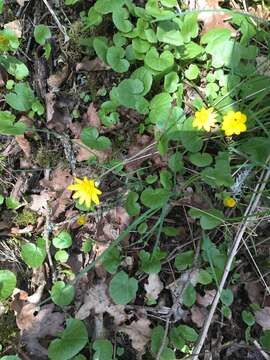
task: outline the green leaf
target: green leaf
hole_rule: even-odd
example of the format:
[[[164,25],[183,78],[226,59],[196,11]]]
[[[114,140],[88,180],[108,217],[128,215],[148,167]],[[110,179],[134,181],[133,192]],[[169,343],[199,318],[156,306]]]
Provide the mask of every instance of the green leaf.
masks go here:
[[[175,72],[171,72],[165,76],[164,81],[164,90],[170,93],[174,93],[177,89],[179,81],[179,77],[177,73]]]
[[[203,181],[210,185],[214,187],[223,186],[229,187],[233,185],[234,181],[232,176],[231,174],[230,161],[228,152],[219,152],[215,159],[216,161],[215,167],[213,168],[208,167],[201,172],[201,174]]]
[[[173,54],[169,51],[167,50],[163,51],[160,55],[157,51],[156,48],[152,47],[147,53],[144,60],[146,65],[150,68],[156,71],[161,72],[162,72],[171,67],[174,63],[174,59]]]
[[[246,325],[251,326],[255,324],[255,318],[253,314],[249,311],[245,310],[243,310],[241,314],[242,318]]]
[[[101,37],[95,37],[93,41],[93,46],[96,53],[99,58],[106,64],[107,62],[106,56],[109,46],[108,48],[108,43],[107,38],[103,37],[99,36]]]
[[[185,72],[185,77],[190,80],[194,80],[197,79],[200,73],[200,71],[199,67],[195,64],[190,64],[188,68]]]
[[[130,78],[132,79],[136,79],[140,80],[143,84],[144,88],[142,92],[141,93],[142,96],[144,96],[151,90],[153,78],[152,74],[148,69],[143,66],[138,68],[132,73]]]
[[[189,215],[194,218],[199,218],[202,229],[206,230],[210,230],[215,228],[221,224],[223,223],[224,217],[223,213],[219,210],[215,209],[206,210],[202,210],[193,208],[189,210]]]
[[[27,127],[25,123],[19,121],[15,122],[16,117],[10,112],[8,111],[0,111],[0,133],[4,135],[20,135],[24,133],[26,131]]]
[[[108,249],[102,260],[102,264],[106,271],[107,271],[112,274],[116,272],[121,262],[121,257],[119,249],[117,246],[115,246]]]
[[[196,292],[192,284],[190,283],[189,283],[186,288],[183,295],[183,304],[188,307],[191,307],[196,301]]]
[[[260,338],[260,342],[264,349],[266,350],[270,350],[270,330],[265,330],[261,336]]]
[[[97,128],[93,127],[87,127],[82,130],[81,135],[81,140],[84,144],[90,148],[92,148],[98,150],[106,150],[110,148],[111,147],[111,143],[110,139],[104,136],[99,136],[99,134]]]
[[[7,355],[2,357],[1,356],[0,360],[20,360],[22,359],[15,355]]]
[[[177,1],[178,0],[160,0],[160,1],[163,6],[171,8],[172,7],[176,6],[178,4]]]
[[[42,238],[38,238],[36,244],[30,243],[23,245],[21,249],[21,255],[25,263],[29,266],[33,268],[37,268],[41,266],[43,263],[46,257],[46,247],[45,240]]]
[[[150,47],[150,43],[148,41],[138,38],[136,38],[132,40],[132,46],[135,52],[142,53],[142,54],[146,53],[149,49]]]
[[[153,273],[159,273],[161,269],[161,260],[165,258],[166,258],[167,253],[163,251],[162,252],[159,248],[155,248],[152,254],[143,250],[142,249],[139,253],[140,263],[140,269],[146,273],[150,274]]]
[[[8,270],[0,270],[0,300],[3,300],[7,298],[11,295],[13,291],[16,286],[16,277],[14,273]]]
[[[185,340],[190,342],[194,342],[198,339],[198,335],[196,331],[191,327],[186,325],[180,325],[177,327],[177,331],[178,331],[180,336]]]
[[[60,250],[56,251],[56,252],[54,256],[55,260],[60,262],[61,263],[66,263],[69,257],[69,254],[64,250]]]
[[[242,142],[238,148],[241,152],[245,153],[250,157],[251,161],[257,164],[261,165],[265,163],[269,155],[270,142],[270,138],[266,137],[255,137],[246,140]]]
[[[24,63],[16,58],[12,56],[8,55],[0,55],[0,66],[2,66],[8,73],[16,78],[16,80],[22,80],[29,75],[29,73],[28,69]]]
[[[118,8],[116,12],[115,10],[112,15],[113,22],[117,29],[122,32],[125,33],[127,33],[131,31],[133,27],[132,23],[128,20],[129,18],[129,13],[125,8],[121,7],[122,8]]]
[[[185,341],[181,335],[181,334],[178,328],[174,326],[171,330],[170,333],[170,339],[172,343],[178,350],[182,350],[185,345]]]
[[[232,314],[231,309],[227,306],[222,305],[221,310],[221,312],[225,318],[230,319],[231,319]]]
[[[45,45],[46,40],[52,37],[51,31],[47,25],[40,24],[40,25],[35,26],[34,33],[34,37],[36,42],[41,45]]]
[[[66,306],[70,304],[73,300],[75,295],[75,291],[74,286],[70,285],[71,284],[66,284],[62,281],[58,281],[53,284],[51,291],[51,297],[54,303],[59,306]]]
[[[193,118],[188,118],[183,124],[181,129],[179,133],[179,137],[185,149],[193,153],[200,151],[203,146],[203,144],[202,137],[198,135],[198,134],[194,129],[192,125]]]
[[[107,63],[110,65],[115,72],[122,73],[127,72],[129,68],[129,62],[125,59],[123,59],[125,52],[121,47],[117,47],[113,46],[113,47],[108,48],[106,56]]]
[[[122,105],[128,108],[134,109],[143,114],[148,112],[148,102],[144,98],[142,94],[144,93],[144,84],[142,80],[136,79],[125,79],[117,86],[119,87],[114,87],[110,93],[111,100],[118,102],[120,106]]]
[[[169,348],[165,348],[162,352],[160,356],[160,360],[176,360],[175,354],[173,350]]]
[[[150,103],[150,110],[149,119],[151,123],[158,124],[163,125],[161,124],[166,124],[170,118],[170,116],[172,112],[172,99],[171,95],[166,92],[162,92],[154,96]]]
[[[10,196],[5,199],[6,207],[9,209],[15,210],[19,208],[20,206],[21,208],[21,205],[14,197]]]
[[[192,13],[192,12],[186,15],[185,15],[182,28],[181,30],[181,34],[185,43],[186,43],[190,42],[191,38],[195,38],[198,36],[199,28],[198,22],[197,17],[198,19],[198,14],[196,13]]]
[[[125,305],[131,301],[136,297],[136,293],[138,289],[138,281],[134,278],[129,278],[127,274],[123,271],[116,273],[112,279],[110,283],[109,289],[109,293],[113,301],[117,304],[121,304]]]
[[[59,249],[63,249],[68,248],[72,245],[72,238],[69,232],[62,230],[57,236],[52,239],[52,242],[55,247]]]
[[[169,191],[171,190],[173,185],[172,182],[172,173],[169,171],[165,169],[162,169],[160,172],[160,182],[163,187],[167,190]]]
[[[149,208],[160,208],[164,206],[167,203],[170,196],[170,192],[166,189],[159,188],[155,189],[150,188],[152,187],[147,187],[141,194],[140,201],[141,199],[142,204]]]
[[[211,273],[210,275],[208,271],[202,269],[199,273],[197,278],[197,282],[204,285],[207,285],[211,283],[213,279],[212,278]]]
[[[183,157],[183,155],[179,152],[174,153],[176,154],[171,155],[168,161],[168,165],[171,170],[175,173],[180,172],[182,172],[184,168]]]
[[[177,255],[175,259],[174,266],[180,271],[187,269],[187,267],[191,266],[193,262],[194,256],[194,251],[192,250],[188,250],[190,251],[187,251]]]
[[[225,28],[212,28],[206,33],[202,36],[201,41],[202,44],[208,44],[208,51],[212,49],[216,44],[221,44],[226,41],[229,40],[232,34],[230,29]]]
[[[233,302],[233,293],[231,289],[227,288],[228,289],[223,289],[221,293],[220,299],[223,304],[227,306],[230,306]]]
[[[0,193],[0,204],[1,206],[4,202],[4,195],[3,197]]]
[[[191,41],[192,42],[190,42],[186,44],[178,50],[179,54],[179,56],[181,59],[182,60],[189,60],[194,59],[200,56],[204,52],[204,48],[196,43]]]
[[[14,109],[20,111],[25,112],[31,110],[33,102],[35,101],[35,97],[33,92],[28,83],[17,83],[19,84],[15,84],[14,91],[15,92],[8,93],[5,98],[7,103]]]
[[[2,14],[4,5],[4,0],[0,0],[0,14]],[[13,360],[15,360],[14,358]],[[12,360],[12,359],[11,358],[11,360]]]
[[[94,6],[95,10],[99,13],[104,15],[112,12],[116,12],[119,11],[119,7],[120,8],[125,4],[126,0],[97,0]]]
[[[126,202],[126,206],[125,206],[127,211],[130,216],[135,216],[139,214],[140,212],[140,204],[137,202],[139,198],[139,196],[136,192],[130,191],[132,192],[129,192]]]
[[[180,46],[184,43],[182,35],[180,31],[179,30],[177,25],[170,21],[161,21],[163,22],[159,22],[157,29],[157,37],[159,41],[170,45],[176,46]]]
[[[151,335],[151,353],[155,355],[157,354],[160,348],[164,338],[164,330],[162,326],[159,325],[154,328],[153,329]],[[168,343],[168,339],[165,339],[165,347]]]
[[[209,166],[212,162],[213,160],[211,155],[207,153],[193,153],[189,154],[189,159],[193,165],[194,165],[198,167],[202,167]]]
[[[77,354],[84,348],[87,343],[88,339],[88,335],[86,327],[82,321],[75,319],[69,319],[66,321],[67,325],[64,331],[60,335],[60,339],[56,339],[52,341],[49,345],[48,351],[48,355],[49,359],[54,360],[69,360]]]
[[[93,344],[93,349],[95,350],[95,354],[94,355],[93,360],[113,360],[113,347],[110,341],[106,339],[97,339]]]

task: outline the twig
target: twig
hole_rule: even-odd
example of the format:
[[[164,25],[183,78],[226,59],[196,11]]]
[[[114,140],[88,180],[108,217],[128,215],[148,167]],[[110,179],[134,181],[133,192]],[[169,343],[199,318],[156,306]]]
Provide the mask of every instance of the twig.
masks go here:
[[[235,237],[234,243],[232,245],[225,268],[219,287],[211,307],[210,311],[206,320],[201,334],[196,346],[193,351],[194,360],[197,360],[203,346],[208,333],[209,328],[216,309],[219,302],[220,297],[231,268],[235,255],[236,255],[244,234],[249,224],[253,220],[250,217],[257,207],[261,197],[263,191],[270,176],[270,169],[268,165],[268,169],[263,171],[261,176],[255,189],[253,195],[247,208],[245,212],[244,218]],[[269,156],[265,164],[267,166],[269,162],[270,158]]]
[[[55,275],[55,272],[53,263],[50,251],[50,248],[49,237],[52,230],[52,226],[50,222],[50,210],[47,204],[46,219],[44,230],[43,233],[43,237],[45,240],[45,246],[49,264],[52,274],[53,281],[54,280]]]
[[[67,34],[65,29],[60,22],[55,13],[51,7],[47,0],[43,0],[44,3],[50,12],[56,23],[59,29],[64,36],[64,41],[65,43],[69,41],[70,38],[69,37]]]

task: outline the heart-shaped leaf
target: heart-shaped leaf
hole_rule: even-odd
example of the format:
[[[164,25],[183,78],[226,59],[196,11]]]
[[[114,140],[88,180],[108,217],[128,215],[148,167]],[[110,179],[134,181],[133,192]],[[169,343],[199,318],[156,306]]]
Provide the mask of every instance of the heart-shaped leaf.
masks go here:
[[[36,26],[35,25],[34,33],[34,37],[36,42],[41,45],[45,45],[46,40],[52,37],[51,33],[50,28],[46,25],[41,24]]]
[[[16,285],[16,277],[14,273],[8,270],[0,270],[0,300],[4,300],[5,299],[11,295]]]
[[[111,66],[113,70],[119,73],[127,72],[129,68],[129,62],[125,59],[123,59],[124,55],[125,55],[125,51],[120,47],[113,46],[113,47],[108,48],[106,56],[107,63]]]
[[[129,215],[131,216],[135,216],[139,214],[140,212],[140,206],[138,202],[137,203],[139,196],[136,192],[130,191],[132,192],[129,192],[126,203],[126,209]]]
[[[68,231],[61,231],[57,236],[52,239],[52,242],[55,247],[59,249],[63,249],[68,248],[72,245],[72,238]]]
[[[86,327],[82,321],[75,319],[67,319],[67,325],[65,329],[60,335],[60,339],[56,339],[52,341],[49,345],[48,351],[48,355],[49,359],[54,360],[68,360],[72,358],[77,354],[84,348],[87,343],[88,339],[88,333]]]
[[[7,135],[20,135],[24,133],[26,131],[27,127],[25,123],[21,122],[15,122],[16,117],[10,112],[8,111],[0,111],[0,134]]]
[[[21,111],[27,111],[31,110],[32,105],[35,100],[34,94],[28,83],[17,83],[14,88],[14,92],[12,92],[6,95],[6,101],[10,106],[16,110]]]
[[[221,211],[216,209],[204,210],[193,208],[189,210],[189,215],[194,218],[199,218],[201,227],[205,230],[209,230],[213,229],[218,226],[222,223],[224,219],[224,215]]]
[[[174,59],[173,55],[170,51],[166,50],[160,54],[158,52],[153,46],[147,53],[144,60],[146,65],[150,68],[158,72],[160,72],[164,71],[169,68],[174,64]]]
[[[58,281],[53,284],[51,291],[51,297],[54,303],[59,306],[64,306],[69,305],[72,301],[75,295],[75,291],[74,286],[67,284],[66,284],[62,281]]]
[[[129,13],[125,8],[121,7],[122,8],[118,8],[117,11],[114,11],[112,17],[113,21],[115,25],[118,30],[124,33],[127,33],[131,31],[133,27],[132,23],[128,20],[129,16]]]
[[[123,271],[117,273],[112,279],[110,283],[109,292],[111,297],[116,304],[122,304],[124,305],[128,303],[135,298],[137,290],[138,290],[138,281],[134,278],[129,278],[127,274]]]
[[[85,127],[81,133],[81,141],[87,146],[94,149],[101,150],[106,150],[110,148],[111,147],[111,143],[110,139],[104,136],[99,136],[98,130],[94,127]]]
[[[150,90],[152,86],[153,77],[151,72],[145,67],[142,66],[135,70],[131,75],[131,79],[136,79],[140,80],[143,84],[144,85],[144,89],[141,93],[142,96],[145,96]]]
[[[25,263],[29,266],[33,268],[37,268],[42,265],[46,257],[46,251],[45,246],[46,248],[45,240],[42,238],[38,238],[36,244],[30,243],[23,245],[21,251],[21,255]]]
[[[29,71],[25,64],[21,61],[19,60],[15,57],[8,55],[1,55],[0,58],[0,64],[8,73],[16,78],[16,80],[22,80],[29,75]]]
[[[170,192],[166,189],[160,188],[154,189],[150,187],[147,187],[142,193],[140,199],[143,205],[144,205],[149,208],[160,208],[164,206],[167,202],[170,196]]]
[[[189,154],[189,159],[193,165],[194,164],[195,166],[202,167],[208,166],[212,163],[213,159],[211,155],[207,153],[193,153]]]

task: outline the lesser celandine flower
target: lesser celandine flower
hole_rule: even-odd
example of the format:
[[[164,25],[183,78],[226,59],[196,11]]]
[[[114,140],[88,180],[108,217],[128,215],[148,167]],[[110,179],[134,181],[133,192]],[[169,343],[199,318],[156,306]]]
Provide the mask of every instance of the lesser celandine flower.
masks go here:
[[[224,130],[226,136],[231,136],[234,134],[238,135],[243,132],[247,130],[246,124],[247,118],[247,116],[239,111],[235,112],[233,111],[229,111],[223,118],[222,126],[222,130]]]
[[[235,199],[231,197],[226,197],[223,199],[223,203],[225,207],[227,207],[231,208],[235,207],[236,203],[237,203]]]
[[[79,205],[83,205],[84,203],[89,209],[91,206],[93,202],[97,205],[100,203],[98,195],[100,195],[103,193],[97,188],[96,188],[94,180],[89,179],[85,176],[82,180],[78,178],[75,178],[75,183],[67,187],[68,190],[75,191],[75,192],[72,197],[75,199],[78,199]]]
[[[216,121],[216,114],[213,107],[211,107],[207,109],[203,107],[199,112],[198,110],[195,114],[195,117],[193,121],[192,126],[198,128],[199,130],[203,129],[209,132],[211,131],[211,128],[215,127]]]
[[[87,220],[86,216],[82,215],[78,217],[76,223],[77,221],[77,224],[81,226],[86,224]]]

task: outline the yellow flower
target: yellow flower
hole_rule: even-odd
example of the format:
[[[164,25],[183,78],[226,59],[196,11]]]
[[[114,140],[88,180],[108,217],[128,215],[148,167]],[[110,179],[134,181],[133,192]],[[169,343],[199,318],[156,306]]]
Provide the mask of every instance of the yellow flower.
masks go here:
[[[203,107],[199,112],[198,110],[195,114],[195,117],[193,121],[192,126],[197,128],[200,129],[204,128],[203,129],[209,132],[211,131],[211,127],[214,127],[216,122],[216,114],[213,107],[211,107],[208,109],[207,109]]]
[[[227,136],[231,136],[234,134],[238,135],[243,132],[247,130],[246,124],[245,124],[247,120],[247,116],[239,111],[238,112],[230,111],[223,117],[222,130],[226,131],[225,132],[226,137]]]
[[[83,180],[76,178],[75,179],[75,184],[73,184],[67,187],[68,190],[74,191],[76,192],[72,195],[74,199],[78,199],[79,203],[79,205],[85,204],[87,207],[91,207],[92,202],[93,202],[98,205],[100,203],[98,195],[102,194],[102,193],[99,189],[95,187],[95,183],[94,180],[90,180],[85,176]]]
[[[76,223],[77,221],[77,224],[81,226],[81,225],[85,225],[87,221],[87,220],[86,216],[82,215],[78,217]]]
[[[235,207],[236,203],[237,203],[236,200],[231,197],[226,197],[223,199],[223,203],[225,207],[227,207],[231,208]]]

